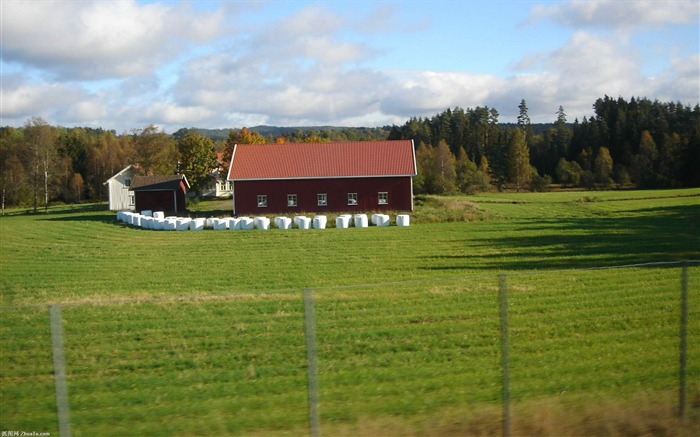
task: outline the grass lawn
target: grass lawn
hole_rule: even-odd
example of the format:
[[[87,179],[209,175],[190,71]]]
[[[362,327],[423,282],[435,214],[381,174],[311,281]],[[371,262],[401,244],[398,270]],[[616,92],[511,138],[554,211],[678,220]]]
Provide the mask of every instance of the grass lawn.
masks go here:
[[[511,387],[515,430],[530,435],[624,434],[637,428],[659,427],[671,435],[700,431],[700,267],[689,268],[690,302],[688,369],[690,404],[688,423],[679,424],[673,417],[678,380],[679,268],[670,266],[586,269],[700,258],[700,190],[526,193],[494,193],[458,198],[421,197],[409,228],[244,231],[162,232],[126,227],[105,210],[0,217],[0,306],[0,429],[57,433],[48,304],[62,303],[73,434],[80,435],[303,435],[307,432],[306,367],[302,287],[314,288],[322,429],[325,435],[488,435],[499,432],[500,364],[497,273],[507,273],[511,338]],[[222,204],[203,202],[196,206],[198,215],[218,214]]]

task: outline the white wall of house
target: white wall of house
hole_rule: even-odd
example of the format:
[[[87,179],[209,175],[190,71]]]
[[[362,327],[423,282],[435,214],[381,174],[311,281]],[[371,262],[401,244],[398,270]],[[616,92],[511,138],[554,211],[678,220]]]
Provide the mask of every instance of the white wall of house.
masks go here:
[[[200,195],[201,197],[212,198],[230,198],[232,195],[232,183],[222,178],[217,169],[215,169],[210,175],[209,183],[201,190]]]
[[[104,184],[108,186],[109,209],[113,211],[130,210],[134,210],[135,206],[133,191],[128,190],[135,173],[134,167],[130,165],[119,172],[106,181]]]

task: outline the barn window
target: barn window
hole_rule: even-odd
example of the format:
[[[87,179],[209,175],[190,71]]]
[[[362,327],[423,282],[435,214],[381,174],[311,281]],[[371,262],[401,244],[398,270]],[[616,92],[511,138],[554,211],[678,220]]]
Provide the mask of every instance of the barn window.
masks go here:
[[[130,193],[128,197],[129,197],[129,205],[135,205],[135,195],[132,193]]]
[[[348,205],[357,205],[357,193],[348,193]]]
[[[317,194],[317,205],[320,206],[327,206],[327,194],[323,193],[325,194]]]
[[[383,205],[385,205],[389,203],[388,200],[388,192],[379,192],[378,195],[378,204]]]
[[[267,207],[267,195],[257,195],[257,204],[259,208]]]
[[[130,178],[126,178],[124,181],[124,185],[125,187],[129,187],[131,184],[131,180]]]
[[[289,194],[288,193],[287,198],[288,207],[296,207],[297,205],[297,194]]]

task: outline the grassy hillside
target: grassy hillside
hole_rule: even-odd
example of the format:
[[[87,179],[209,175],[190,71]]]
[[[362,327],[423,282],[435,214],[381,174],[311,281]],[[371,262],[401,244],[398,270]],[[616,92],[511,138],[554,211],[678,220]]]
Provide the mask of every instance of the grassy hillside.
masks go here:
[[[303,306],[300,288],[314,287],[316,313],[322,429],[325,435],[490,435],[499,433],[500,367],[497,272],[508,272],[514,426],[521,435],[647,434],[651,428],[667,435],[691,435],[700,429],[700,305],[700,267],[690,267],[690,318],[688,372],[692,407],[685,425],[674,420],[678,372],[679,269],[666,266],[594,270],[571,270],[700,258],[700,190],[641,192],[514,194],[495,193],[465,198],[424,198],[410,228],[387,228],[230,232],[160,232],[129,228],[115,221],[113,213],[98,211],[0,218],[0,282],[2,313],[0,328],[0,428],[57,433],[48,315],[45,304],[62,302],[73,431],[75,435],[305,435],[307,417]],[[441,217],[470,218],[474,221],[434,222]],[[201,214],[217,206],[200,203]]]

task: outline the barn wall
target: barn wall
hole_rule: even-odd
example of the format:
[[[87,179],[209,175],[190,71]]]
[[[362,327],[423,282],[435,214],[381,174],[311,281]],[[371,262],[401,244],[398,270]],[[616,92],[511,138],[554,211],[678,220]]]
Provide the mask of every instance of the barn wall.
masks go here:
[[[234,211],[235,215],[276,214],[292,214],[306,212],[338,212],[397,211],[412,211],[411,177],[379,177],[372,178],[317,179],[287,180],[235,181],[234,186]],[[317,204],[317,196],[320,192],[327,194],[328,205],[324,207]],[[389,203],[385,205],[379,205],[378,192],[388,192]],[[297,194],[297,207],[287,206],[287,194]],[[348,193],[358,193],[358,205],[348,205]],[[267,207],[257,207],[257,195],[267,195]]]
[[[180,190],[164,190],[160,191],[135,191],[135,207],[136,211],[150,210],[153,211],[180,212],[185,211],[185,194]],[[176,200],[174,198],[174,194],[175,192]]]

